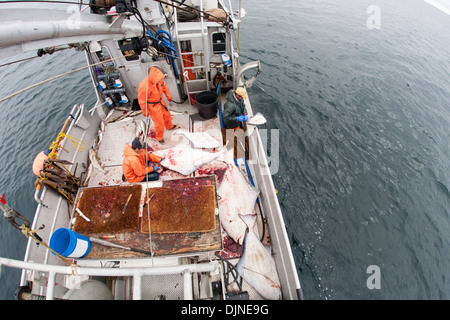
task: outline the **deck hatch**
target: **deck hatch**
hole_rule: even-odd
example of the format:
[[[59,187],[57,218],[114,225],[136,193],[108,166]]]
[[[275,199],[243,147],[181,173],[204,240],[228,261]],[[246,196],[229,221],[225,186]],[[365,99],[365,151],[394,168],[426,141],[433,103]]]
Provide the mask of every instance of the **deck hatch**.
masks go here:
[[[150,225],[152,233],[169,233],[192,232],[207,232],[215,230],[215,212],[216,206],[215,187],[212,185],[193,185],[191,186],[163,187],[157,188],[148,188],[148,195],[150,198],[148,205],[144,205],[143,211],[141,232],[145,233],[149,233],[148,212],[148,208],[150,212]]]
[[[140,226],[139,223],[139,209],[142,193],[142,186],[139,184],[127,186],[111,186],[83,188],[80,192],[75,206],[90,220],[89,222],[81,217],[79,213],[75,212],[76,220],[73,227],[73,230],[82,234],[103,233],[116,233],[138,231]],[[131,193],[131,197],[124,213],[122,212]]]

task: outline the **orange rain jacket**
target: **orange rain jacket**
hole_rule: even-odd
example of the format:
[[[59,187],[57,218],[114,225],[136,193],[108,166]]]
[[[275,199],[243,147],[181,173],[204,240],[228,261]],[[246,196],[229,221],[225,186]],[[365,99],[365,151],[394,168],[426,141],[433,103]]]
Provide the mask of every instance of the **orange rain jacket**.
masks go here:
[[[171,102],[172,98],[167,85],[164,80],[164,74],[159,69],[152,67],[148,76],[139,84],[138,93],[138,101],[142,111],[143,115],[147,117],[150,116],[154,123],[156,133],[156,137],[159,141],[163,139],[164,132],[164,128],[171,129],[173,126],[170,113],[163,98],[163,93],[165,94],[169,102]]]
[[[159,163],[162,158],[146,151],[145,149],[141,149],[139,154],[128,144],[127,144],[124,149],[123,155],[124,153],[123,167],[123,173],[125,177],[129,183],[137,183],[142,181],[145,177],[147,173],[154,171],[152,166],[147,167],[146,160]]]

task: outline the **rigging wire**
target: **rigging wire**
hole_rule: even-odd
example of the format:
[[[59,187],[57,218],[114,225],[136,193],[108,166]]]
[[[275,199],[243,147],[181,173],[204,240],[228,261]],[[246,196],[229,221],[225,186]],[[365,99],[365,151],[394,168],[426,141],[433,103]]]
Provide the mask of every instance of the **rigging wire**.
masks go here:
[[[36,58],[41,57],[46,54],[50,54],[51,55],[55,52],[64,50],[73,48],[71,47],[62,47],[64,48],[49,47],[51,48],[39,49],[36,56],[26,58],[10,62],[0,65],[0,68],[6,66],[17,63],[30,60]]]
[[[45,3],[64,4],[68,4],[83,5],[94,6],[102,8],[110,7],[105,5],[95,4],[85,3],[81,1],[75,2],[70,1],[50,0],[7,0],[5,1],[0,1],[0,4],[5,3]]]
[[[56,76],[43,81],[37,83],[25,88],[20,90],[1,99],[0,98],[0,103],[9,99],[17,95],[29,90],[38,86],[57,79],[70,74],[86,69],[90,67],[98,65],[111,61],[126,57],[131,55],[132,54],[127,54],[125,55],[113,58],[107,60],[92,64],[72,70]]]
[[[153,260],[154,254],[152,240],[151,224],[150,215],[150,207],[149,194],[148,175],[147,173],[145,177],[146,179],[146,185],[147,207],[148,224],[149,230],[149,244],[151,253],[151,258],[152,266],[154,266],[154,258]],[[146,115],[146,124],[144,130],[145,130],[144,135],[144,140],[146,160],[146,166],[148,162],[147,140],[148,142],[148,130],[150,123],[150,117]],[[148,81],[146,77],[146,94],[145,98],[147,102],[148,94],[148,85],[149,87]],[[146,102],[146,110],[148,113],[148,105]],[[148,72],[148,77],[150,73],[150,69]]]
[[[0,68],[6,66],[17,63],[30,60],[36,58],[40,57],[38,56],[32,56],[34,57],[30,57],[14,61],[0,65]]]

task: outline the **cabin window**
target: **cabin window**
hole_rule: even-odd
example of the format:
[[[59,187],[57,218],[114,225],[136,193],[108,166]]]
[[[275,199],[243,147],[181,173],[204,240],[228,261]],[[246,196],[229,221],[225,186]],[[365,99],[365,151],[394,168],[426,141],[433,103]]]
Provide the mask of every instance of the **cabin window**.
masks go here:
[[[213,54],[221,54],[226,52],[226,34],[221,32],[217,32],[212,34],[212,38]]]
[[[110,60],[112,58],[108,48],[106,46],[102,46],[101,49],[101,51],[98,51],[97,54],[98,57],[100,62],[107,61],[105,60]],[[112,61],[109,62],[113,65],[114,65],[114,62]]]
[[[119,40],[118,43],[121,51],[126,57],[125,56],[126,61],[130,61],[139,60],[139,56],[142,51],[142,44],[139,40],[138,38],[130,38],[132,39]]]

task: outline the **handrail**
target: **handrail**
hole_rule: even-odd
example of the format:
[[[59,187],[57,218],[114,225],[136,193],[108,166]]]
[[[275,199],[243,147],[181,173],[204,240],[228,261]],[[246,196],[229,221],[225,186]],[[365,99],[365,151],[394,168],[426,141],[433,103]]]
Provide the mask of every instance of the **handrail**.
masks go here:
[[[48,265],[11,259],[0,257],[0,266],[4,266],[21,269],[31,270],[49,273],[46,300],[53,300],[55,280],[56,274],[70,275],[75,274],[77,275],[123,277],[131,276],[138,280],[143,276],[156,275],[161,275],[182,274],[186,284],[192,273],[213,272],[219,267],[219,261],[211,261],[207,263],[172,266],[127,268],[105,268],[64,266],[60,265]],[[141,299],[141,281],[133,281],[133,299],[137,300]],[[185,298],[192,298],[190,294],[185,289]]]
[[[247,63],[241,67],[239,69],[234,79],[234,88],[236,88],[240,85],[243,74],[246,71],[253,68],[257,68],[257,73],[250,79],[244,82],[244,86],[247,88],[251,87],[256,78],[261,72],[261,64],[259,60],[255,61],[254,61]]]

